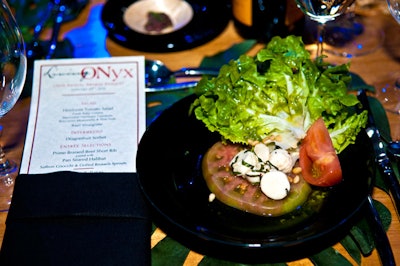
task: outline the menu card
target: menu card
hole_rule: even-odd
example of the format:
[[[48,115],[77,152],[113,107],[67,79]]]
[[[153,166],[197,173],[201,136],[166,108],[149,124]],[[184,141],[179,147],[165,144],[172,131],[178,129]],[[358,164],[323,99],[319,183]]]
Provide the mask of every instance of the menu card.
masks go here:
[[[63,59],[41,60],[35,61],[31,105],[30,113],[24,150],[20,170],[20,174],[37,174],[61,171],[92,172],[136,172],[136,154],[139,141],[145,130],[145,87],[144,56],[132,56],[122,57],[87,59]]]

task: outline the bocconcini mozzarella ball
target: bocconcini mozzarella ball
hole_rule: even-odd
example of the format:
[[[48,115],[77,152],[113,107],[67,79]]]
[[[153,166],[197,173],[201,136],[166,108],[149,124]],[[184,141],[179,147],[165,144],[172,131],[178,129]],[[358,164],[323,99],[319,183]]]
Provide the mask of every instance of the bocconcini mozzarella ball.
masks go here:
[[[283,149],[275,149],[275,150],[271,152],[269,161],[272,164],[280,171],[284,172],[285,173],[289,173],[292,169],[294,165],[295,161],[294,163],[292,156],[289,153],[289,152]]]

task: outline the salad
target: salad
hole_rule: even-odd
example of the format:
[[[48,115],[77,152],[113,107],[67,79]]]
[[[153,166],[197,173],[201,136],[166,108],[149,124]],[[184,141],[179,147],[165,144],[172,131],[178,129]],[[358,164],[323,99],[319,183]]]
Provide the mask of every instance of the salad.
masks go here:
[[[326,187],[338,184],[342,178],[338,154],[355,141],[358,134],[367,122],[367,111],[357,114],[356,109],[360,103],[355,95],[347,94],[351,78],[348,64],[333,66],[326,63],[320,58],[312,60],[300,37],[289,36],[285,38],[275,37],[254,56],[242,55],[239,59],[231,61],[222,67],[218,76],[211,79],[203,78],[195,88],[196,100],[192,103],[190,112],[194,112],[196,118],[202,121],[209,130],[221,134],[224,145],[241,145],[236,154],[231,156],[228,165],[230,173],[261,189],[267,198],[274,201],[279,201],[289,197],[294,180],[305,179],[310,186],[321,186]],[[211,191],[215,193],[215,177],[213,181],[207,182]],[[216,193],[219,199],[224,198],[222,193]],[[237,207],[237,203],[228,203]],[[220,191],[225,189],[220,186]]]

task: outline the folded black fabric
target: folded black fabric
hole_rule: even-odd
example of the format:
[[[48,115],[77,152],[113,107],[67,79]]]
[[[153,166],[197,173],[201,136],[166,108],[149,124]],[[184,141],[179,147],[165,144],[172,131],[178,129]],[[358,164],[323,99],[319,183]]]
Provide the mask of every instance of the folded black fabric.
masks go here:
[[[88,173],[58,172],[49,174],[29,175],[21,175],[17,177],[11,206],[6,223],[6,230],[0,254],[0,265],[131,265],[150,265],[150,239],[151,223],[148,216],[148,212],[137,181],[137,175],[130,173]]]

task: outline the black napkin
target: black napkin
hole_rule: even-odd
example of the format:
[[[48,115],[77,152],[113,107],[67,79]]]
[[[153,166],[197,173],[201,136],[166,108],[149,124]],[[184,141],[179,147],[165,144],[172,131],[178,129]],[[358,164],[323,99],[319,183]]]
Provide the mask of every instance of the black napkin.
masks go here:
[[[136,174],[128,173],[88,173],[58,172],[49,174],[27,175],[19,175],[16,180],[13,198],[6,223],[6,229],[0,254],[0,265],[58,265],[150,265],[150,237],[151,225],[138,183]]]

